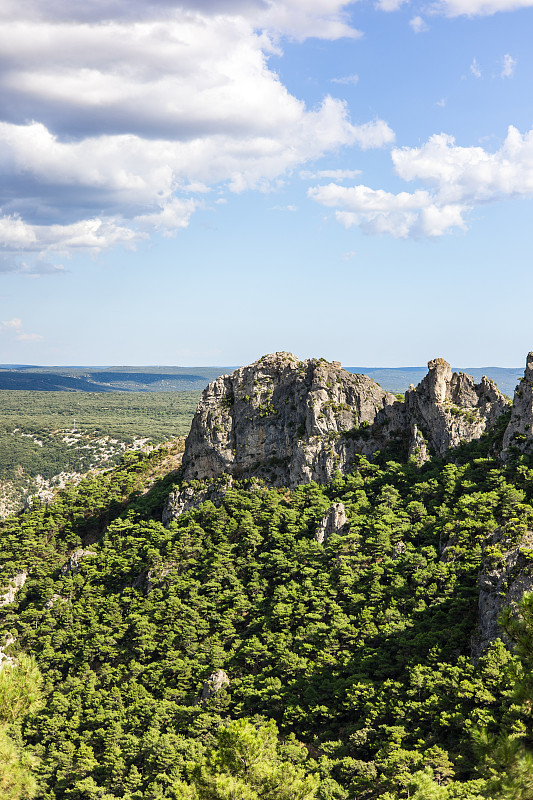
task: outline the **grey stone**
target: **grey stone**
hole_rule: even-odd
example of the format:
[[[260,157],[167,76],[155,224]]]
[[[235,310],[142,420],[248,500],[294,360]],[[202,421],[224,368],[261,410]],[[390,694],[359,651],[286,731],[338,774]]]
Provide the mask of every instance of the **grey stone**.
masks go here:
[[[79,548],[73,552],[65,563],[61,568],[61,575],[66,576],[71,573],[74,575],[78,573],[80,568],[80,562],[84,559],[98,556],[96,552]]]
[[[335,533],[342,534],[347,532],[349,527],[344,505],[340,502],[336,502],[328,510],[322,519],[317,528],[315,535],[316,541],[321,544],[326,542],[329,537]]]
[[[10,645],[14,643],[15,639],[10,634],[5,634],[3,638],[4,638],[4,643],[0,647],[0,671],[6,666],[15,666],[17,662],[16,659],[10,656],[6,655],[5,651]]]
[[[311,482],[327,483],[336,470],[349,472],[358,453],[369,457],[395,441],[421,465],[433,454],[444,455],[448,449],[477,438],[492,427],[508,406],[508,401],[491,380],[484,378],[477,385],[471,376],[452,372],[449,364],[440,357],[429,362],[427,375],[418,386],[407,390],[404,404],[366,376],[347,373],[338,362],[328,363],[324,359],[300,361],[290,353],[275,353],[237,370],[229,376],[221,376],[204,390],[186,442],[183,463],[185,481],[208,480],[227,473],[239,478],[258,477],[271,486],[294,486]],[[165,523],[197,503],[192,489],[184,489],[173,495],[164,514]]]
[[[533,591],[533,572],[531,555],[533,554],[533,531],[527,531],[521,535],[519,541],[511,542],[503,529],[499,528],[487,538],[484,548],[484,555],[481,569],[478,576],[479,596],[479,611],[478,632],[472,642],[473,656],[478,657],[491,642],[499,637],[508,644],[508,640],[498,623],[498,618],[504,608],[510,607],[515,610],[524,593]]]
[[[218,669],[212,673],[204,684],[202,688],[201,698],[193,703],[195,706],[201,703],[204,704],[214,697],[218,692],[226,686],[230,686],[230,680],[226,672],[222,669]]]
[[[17,593],[24,585],[28,576],[27,572],[23,571],[23,572],[16,574],[12,579],[8,587],[4,587],[0,591],[5,593],[0,595],[0,606],[8,605],[13,602]]]
[[[203,502],[210,501],[218,506],[233,484],[233,478],[229,475],[224,475],[219,478],[210,481],[207,486],[197,489],[191,486],[185,486],[170,493],[162,513],[162,522],[166,527],[172,521],[188,511],[198,508]]]
[[[504,434],[502,449],[502,455],[504,459],[509,456],[511,448],[515,448],[522,452],[530,452],[533,446],[533,352],[529,352],[526,361],[526,366],[524,376],[515,390],[510,420]]]
[[[58,594],[54,594],[49,600],[45,602],[43,608],[47,610],[51,609],[58,603],[66,603],[67,599]]]
[[[469,442],[479,438],[484,432],[489,430],[508,407],[508,401],[492,381],[484,377],[477,385],[472,377],[463,373],[452,373],[450,365],[441,357],[428,362],[428,374],[416,388],[410,388],[405,395],[407,417],[413,426],[409,448],[419,464],[428,459],[431,451],[443,457],[449,449],[457,446],[462,442]]]
[[[185,480],[212,478],[226,472],[238,477],[260,477],[271,485],[294,486],[314,480],[322,482],[329,480],[336,469],[344,470],[356,451],[373,452],[377,447],[376,441],[366,442],[366,437],[343,438],[342,433],[373,424],[385,407],[397,404],[396,398],[366,376],[347,373],[338,363],[331,364],[323,360],[300,361],[290,353],[277,353],[261,358],[250,366],[238,369],[229,376],[222,376],[205,388],[187,440],[183,460]]]

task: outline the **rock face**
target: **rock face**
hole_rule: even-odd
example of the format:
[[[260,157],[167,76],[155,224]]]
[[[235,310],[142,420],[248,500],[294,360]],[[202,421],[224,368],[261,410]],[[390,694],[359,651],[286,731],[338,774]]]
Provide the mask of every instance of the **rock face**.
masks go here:
[[[212,481],[206,486],[197,491],[192,486],[187,486],[182,489],[178,489],[170,493],[162,513],[162,523],[166,526],[174,519],[186,512],[196,508],[202,503],[209,500],[215,504],[219,504],[233,484],[233,480],[231,476],[221,476],[218,480]]]
[[[3,638],[3,643],[0,647],[0,671],[6,666],[15,666],[17,662],[15,658],[9,656],[5,653],[5,649],[14,643],[15,639],[9,634],[5,634]]]
[[[468,442],[478,438],[487,430],[491,428],[508,406],[508,401],[492,381],[485,377],[476,385],[472,377],[463,373],[452,373],[450,365],[441,357],[428,362],[428,374],[416,388],[411,388],[405,393],[406,416],[412,431],[411,435],[410,452],[417,457],[417,448],[420,453],[419,462],[426,460],[430,451],[442,456],[451,448],[457,446],[462,441]]]
[[[343,503],[336,502],[328,510],[319,524],[315,536],[317,542],[321,544],[326,542],[329,537],[335,533],[341,534],[347,532],[349,526]]]
[[[0,589],[0,606],[8,605],[13,602],[19,589],[23,587],[26,581],[28,576],[27,572],[24,571],[15,575],[11,581],[9,586]]]
[[[225,472],[242,477],[259,476],[271,484],[293,486],[313,480],[327,481],[336,468],[342,469],[354,448],[348,441],[338,448],[336,441],[339,434],[373,424],[382,410],[397,403],[395,396],[384,391],[368,376],[348,374],[338,363],[331,364],[323,360],[300,361],[290,353],[277,353],[262,358],[250,366],[238,369],[231,376],[222,376],[205,388],[187,440],[183,462],[185,480],[210,478]]]
[[[312,481],[327,482],[335,470],[348,471],[356,454],[369,455],[394,443],[422,464],[432,452],[441,455],[461,442],[475,439],[492,426],[509,404],[492,381],[484,378],[476,385],[472,377],[461,373],[452,374],[450,365],[442,359],[430,360],[428,374],[418,386],[409,388],[402,403],[367,376],[347,373],[338,362],[329,363],[322,359],[301,361],[289,353],[275,353],[237,370],[231,376],[221,376],[204,390],[186,442],[183,460],[185,481],[210,479],[226,473],[243,478],[258,477],[273,485],[294,486]],[[175,510],[169,508],[165,522],[177,515],[191,501],[182,494],[173,498]]]
[[[524,377],[518,385],[515,391],[510,420],[505,432],[503,442],[503,457],[506,458],[509,454],[510,448],[516,448],[523,452],[530,452],[533,446],[533,352],[528,352]]]
[[[61,568],[61,575],[65,576],[71,573],[74,575],[79,571],[80,566],[80,562],[84,559],[97,556],[96,552],[79,548],[71,554],[68,560]]]
[[[533,531],[527,531],[521,535],[519,542],[510,543],[502,529],[497,529],[485,543],[483,563],[478,579],[479,591],[479,633],[472,646],[473,654],[477,656],[493,641],[498,638],[507,641],[504,633],[498,623],[498,618],[504,608],[509,607],[516,608],[524,593],[533,591],[533,570],[531,566],[533,551]]]
[[[223,688],[230,685],[230,680],[226,672],[222,669],[219,669],[212,673],[202,687],[201,699],[196,701],[193,705],[197,705],[200,703],[204,704],[217,694]]]

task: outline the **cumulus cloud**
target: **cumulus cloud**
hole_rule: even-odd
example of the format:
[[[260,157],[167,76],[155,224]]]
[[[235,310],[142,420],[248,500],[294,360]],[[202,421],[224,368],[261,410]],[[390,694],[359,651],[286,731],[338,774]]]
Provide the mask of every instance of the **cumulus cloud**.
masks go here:
[[[455,229],[466,229],[466,213],[477,206],[510,198],[533,197],[533,130],[523,135],[511,125],[505,140],[498,152],[490,153],[480,147],[461,147],[456,145],[453,137],[443,134],[433,136],[420,148],[394,148],[391,155],[396,174],[405,181],[418,181],[424,188],[409,192],[394,193],[373,189],[363,185],[347,187],[334,183],[310,188],[309,196],[323,205],[336,209],[336,219],[346,227],[360,226],[367,233],[386,233],[399,238],[440,236]]]
[[[148,3],[143,0],[87,0],[83,3],[73,3],[68,0],[11,0],[3,0],[0,16],[0,20],[10,20],[15,17],[28,20],[94,24],[120,22],[134,23],[155,20],[173,21],[177,13],[187,12],[209,17],[238,17],[244,19],[258,29],[291,36],[300,40],[311,36],[326,39],[345,37],[357,38],[360,34],[350,23],[347,8],[354,0],[152,0]]]
[[[169,236],[188,225],[192,214],[204,206],[201,197],[216,187],[238,192],[250,189],[266,190],[295,169],[341,146],[382,147],[395,141],[393,131],[382,119],[353,124],[344,101],[327,96],[313,109],[291,94],[269,66],[268,58],[280,45],[280,36],[333,38],[359,35],[349,25],[347,0],[156,0],[148,4],[139,0],[95,0],[75,5],[68,0],[5,0],[0,10],[0,50],[3,54],[0,80],[0,243],[4,250],[19,254],[60,252],[66,254],[81,248],[96,251],[115,245],[133,246],[155,230]]]
[[[494,14],[498,12],[512,11],[533,6],[533,0],[439,0],[433,6],[433,11],[444,14],[449,17],[466,16],[485,16]]]
[[[505,54],[502,61],[502,69],[500,74],[502,78],[508,78],[513,77],[517,62],[518,61],[509,54]]]
[[[462,218],[464,207],[453,204],[438,205],[429,192],[421,190],[413,193],[403,192],[396,194],[374,189],[365,186],[345,187],[332,183],[326,186],[314,187],[309,190],[309,196],[326,206],[333,207],[341,206],[342,210],[335,211],[337,220],[347,228],[359,226],[369,234],[390,234],[397,238],[439,236],[453,227],[465,228]]]
[[[22,322],[20,318],[14,318],[8,321],[3,321],[2,325],[3,325],[4,328],[8,328],[20,329],[22,326]]]

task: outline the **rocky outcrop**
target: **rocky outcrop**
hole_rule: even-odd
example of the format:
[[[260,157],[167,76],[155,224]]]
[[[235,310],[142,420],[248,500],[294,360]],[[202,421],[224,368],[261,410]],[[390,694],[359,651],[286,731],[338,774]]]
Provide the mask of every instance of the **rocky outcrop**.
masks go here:
[[[348,520],[345,511],[344,505],[340,502],[335,502],[328,510],[322,519],[317,528],[315,535],[316,541],[321,544],[325,543],[332,534],[342,534],[347,532],[349,528]]]
[[[201,699],[195,701],[194,705],[203,704],[207,702],[215,696],[223,688],[230,685],[230,680],[226,672],[222,669],[218,669],[212,673],[202,687]]]
[[[189,485],[171,492],[164,507],[162,514],[162,523],[166,526],[174,519],[189,511],[199,507],[203,502],[210,501],[217,505],[221,502],[233,483],[232,477],[228,475],[222,475],[220,478],[210,481],[207,485],[197,489],[193,486]]]
[[[487,540],[485,544],[482,567],[478,576],[479,596],[479,614],[478,633],[474,638],[472,644],[473,655],[477,657],[495,639],[500,638],[507,642],[506,636],[498,623],[498,618],[504,608],[510,607],[515,610],[524,593],[533,591],[533,531],[527,531],[521,535],[518,541],[511,542],[504,529],[497,529]]]
[[[66,576],[70,574],[76,575],[79,571],[81,561],[85,559],[98,556],[96,552],[82,549],[80,548],[73,552],[63,566],[62,566],[60,571],[62,576]]]
[[[504,435],[502,453],[504,458],[507,458],[513,449],[523,452],[530,452],[533,448],[533,352],[529,352],[526,361],[525,374],[515,391],[511,412],[511,417]]]
[[[14,643],[15,638],[8,634],[4,634],[3,639],[3,643],[0,647],[0,671],[6,666],[15,666],[17,662],[16,663],[16,659],[6,654],[5,651],[10,645]]]
[[[187,440],[183,460],[185,481],[210,479],[227,473],[240,478],[258,477],[270,485],[294,486],[312,481],[326,483],[336,470],[349,471],[357,454],[370,455],[393,444],[406,456],[411,455],[421,464],[433,453],[443,456],[448,449],[477,438],[490,429],[508,406],[508,401],[492,381],[484,377],[478,385],[469,375],[452,372],[449,364],[441,358],[430,361],[428,374],[416,388],[411,385],[403,403],[366,376],[347,373],[338,362],[328,363],[324,359],[301,361],[289,353],[275,353],[214,381],[204,391]],[[184,490],[175,494],[164,515],[167,522],[196,501]]]
[[[25,571],[15,575],[10,582],[9,586],[0,589],[0,606],[8,605],[14,601],[16,595],[20,588],[22,588],[26,582],[28,575]]]
[[[491,428],[508,406],[508,401],[492,381],[485,377],[477,385],[472,377],[463,373],[452,373],[450,365],[441,357],[428,362],[428,374],[416,388],[412,387],[405,393],[406,416],[411,428],[410,451],[420,464],[428,458],[430,452],[443,456],[450,448],[458,446],[462,441],[467,442],[480,438],[483,433]]]
[[[239,369],[229,376],[222,376],[208,386],[204,391],[187,440],[183,462],[185,480],[211,478],[226,472],[241,477],[259,476],[271,484],[293,486],[313,480],[327,481],[335,469],[342,469],[356,450],[352,440],[336,442],[340,434],[361,429],[359,452],[365,450],[367,428],[375,423],[383,409],[396,403],[396,398],[366,376],[347,373],[338,363],[331,364],[323,360],[300,361],[290,353],[277,353],[262,358],[250,366]],[[372,452],[377,446],[373,443],[366,449]]]

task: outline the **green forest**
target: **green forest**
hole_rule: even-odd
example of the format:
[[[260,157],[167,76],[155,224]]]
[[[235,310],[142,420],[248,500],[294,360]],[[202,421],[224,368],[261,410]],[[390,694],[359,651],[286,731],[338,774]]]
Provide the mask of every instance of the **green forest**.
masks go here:
[[[143,393],[139,392],[111,392],[107,393],[11,391],[3,390],[0,394],[0,482],[7,481],[23,496],[34,492],[37,488],[33,480],[39,475],[48,480],[62,472],[84,473],[91,469],[105,468],[118,463],[125,448],[141,438],[156,444],[187,434],[200,395],[200,391]]]
[[[533,463],[521,455],[503,465],[491,456],[489,439],[456,450],[453,464],[435,459],[423,465],[359,457],[351,475],[336,474],[330,484],[271,490],[256,481],[230,485],[218,507],[207,501],[163,527],[160,517],[168,494],[179,482],[179,473],[166,474],[170,450],[125,454],[121,466],[62,491],[53,502],[1,522],[0,585],[8,588],[15,575],[29,575],[13,602],[0,607],[4,653],[13,660],[0,671],[0,748],[2,797],[50,800],[314,800],[452,800],[526,800],[533,797],[533,601],[527,595],[519,613],[507,613],[502,620],[511,648],[498,638],[477,658],[473,656],[478,610],[477,576],[483,562],[497,565],[502,553],[486,547],[487,537],[499,528],[513,544],[533,525]],[[337,500],[345,505],[350,530],[319,544],[314,535],[324,514]],[[210,677],[221,669],[227,677],[217,691],[206,692]]]

